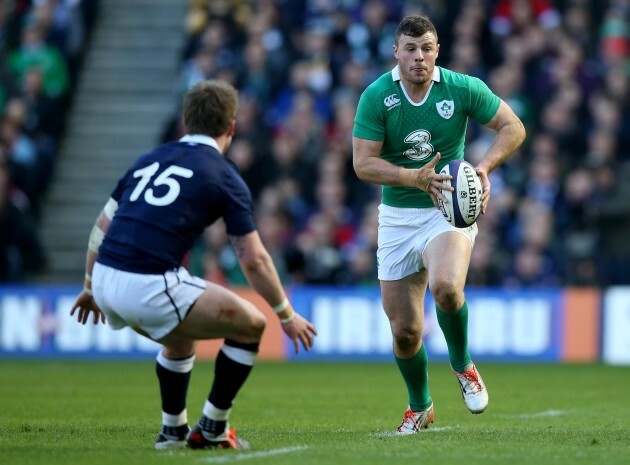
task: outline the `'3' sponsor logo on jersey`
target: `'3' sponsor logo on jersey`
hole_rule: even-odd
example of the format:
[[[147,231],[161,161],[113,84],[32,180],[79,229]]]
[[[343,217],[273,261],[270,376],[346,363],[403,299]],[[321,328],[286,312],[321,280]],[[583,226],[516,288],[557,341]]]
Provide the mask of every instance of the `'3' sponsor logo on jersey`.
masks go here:
[[[429,158],[434,153],[434,147],[430,144],[431,134],[427,131],[422,129],[414,131],[407,136],[403,142],[413,144],[413,146],[405,151],[403,154],[412,160],[419,161]]]
[[[393,94],[388,96],[384,99],[384,104],[387,108],[388,106],[388,111],[399,104],[400,104],[400,100],[397,95],[398,94]]]

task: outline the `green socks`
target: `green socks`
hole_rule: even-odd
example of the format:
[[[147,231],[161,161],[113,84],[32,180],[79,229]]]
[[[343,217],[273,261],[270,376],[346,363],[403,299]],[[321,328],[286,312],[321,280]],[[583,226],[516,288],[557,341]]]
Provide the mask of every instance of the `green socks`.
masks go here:
[[[411,410],[418,411],[427,409],[431,403],[428,381],[428,359],[424,343],[416,355],[408,359],[400,359],[395,355],[396,362],[402,375],[407,387],[409,398],[409,403]]]
[[[447,343],[450,363],[452,368],[459,373],[463,373],[467,365],[471,363],[471,359],[468,348],[468,334],[467,330],[468,320],[468,308],[465,302],[461,309],[453,313],[445,313],[436,306],[438,322],[441,328]]]
[[[451,367],[456,371],[461,373],[465,371],[466,366],[471,363],[471,359],[468,348],[468,308],[465,302],[461,309],[453,313],[445,313],[436,306],[438,322],[446,339]],[[408,359],[401,359],[395,356],[396,362],[407,387],[410,407],[412,411],[419,411],[427,409],[431,403],[428,381],[428,358],[424,343],[416,355]]]

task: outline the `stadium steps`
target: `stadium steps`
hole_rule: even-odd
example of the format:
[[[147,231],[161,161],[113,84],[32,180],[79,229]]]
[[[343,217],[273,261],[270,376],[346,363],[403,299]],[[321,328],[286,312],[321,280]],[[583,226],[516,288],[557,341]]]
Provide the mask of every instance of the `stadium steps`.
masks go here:
[[[48,255],[48,268],[36,280],[43,283],[59,284],[70,283],[80,285],[83,279],[85,256],[88,235],[95,220],[119,178],[137,156],[155,146],[167,122],[176,108],[179,61],[186,37],[184,28],[187,2],[167,0],[109,0],[102,2],[89,49],[86,54],[73,99],[52,182],[43,211],[40,234]]]

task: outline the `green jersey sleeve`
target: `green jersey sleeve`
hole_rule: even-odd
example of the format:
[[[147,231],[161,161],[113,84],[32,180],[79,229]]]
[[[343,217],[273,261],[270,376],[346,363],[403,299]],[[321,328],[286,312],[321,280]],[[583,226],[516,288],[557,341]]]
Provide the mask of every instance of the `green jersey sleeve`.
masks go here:
[[[378,98],[369,86],[360,97],[354,122],[353,136],[364,139],[376,141],[383,141],[385,138],[385,133],[386,129],[384,116],[382,112],[382,105],[378,106],[374,104]]]
[[[493,93],[483,81],[475,77],[470,77],[469,82],[470,100],[469,113],[470,117],[483,125],[487,124],[494,116],[498,110],[500,103],[500,98]]]

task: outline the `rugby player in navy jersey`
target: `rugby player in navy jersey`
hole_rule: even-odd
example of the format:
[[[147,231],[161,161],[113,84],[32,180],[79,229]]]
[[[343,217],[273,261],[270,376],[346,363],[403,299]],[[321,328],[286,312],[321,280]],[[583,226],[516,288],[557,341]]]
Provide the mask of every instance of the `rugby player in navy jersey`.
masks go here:
[[[280,319],[285,334],[292,340],[297,354],[301,343],[306,351],[311,348],[316,331],[313,325],[295,312],[284,290],[273,262],[261,241],[253,219],[253,204],[250,192],[234,165],[222,156],[231,144],[239,99],[236,90],[225,82],[209,80],[198,83],[186,95],[184,101],[184,118],[187,134],[179,141],[165,144],[140,157],[120,180],[99,216],[89,238],[84,287],[71,312],[83,325],[91,318],[96,324],[107,321],[114,330],[129,326],[137,332],[164,345],[157,355],[156,370],[162,398],[162,427],[154,445],[157,449],[214,447],[240,449],[249,448],[249,443],[238,436],[228,423],[232,402],[251,371],[266,323],[264,315],[252,304],[225,288],[190,275],[181,264],[183,258],[207,226],[222,217],[242,269],[250,284],[272,307]],[[215,364],[214,379],[199,422],[190,430],[185,403],[198,340],[225,338]]]

